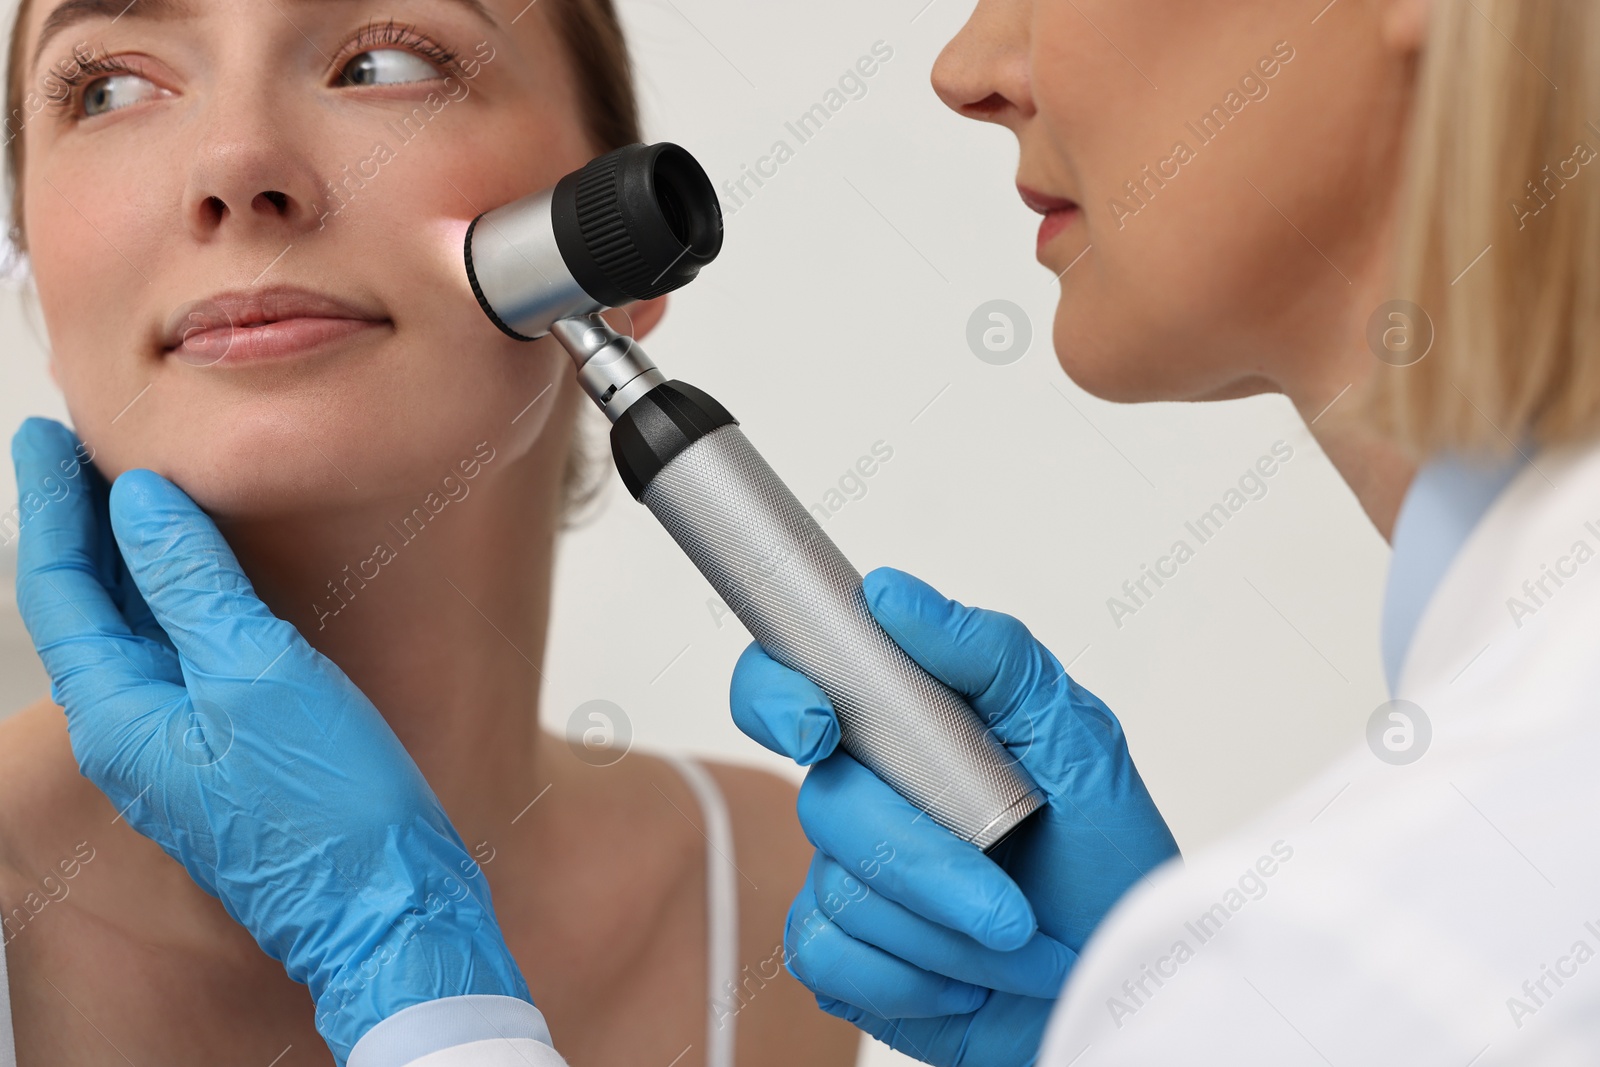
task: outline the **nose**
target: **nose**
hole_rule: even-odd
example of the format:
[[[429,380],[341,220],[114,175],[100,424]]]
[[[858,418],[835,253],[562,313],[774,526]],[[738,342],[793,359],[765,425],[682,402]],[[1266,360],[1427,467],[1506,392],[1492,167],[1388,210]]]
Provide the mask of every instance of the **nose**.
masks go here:
[[[967,118],[1000,123],[1015,130],[1018,124],[1034,114],[1029,65],[1029,40],[1032,0],[980,0],[966,24],[941,52],[933,68],[931,81],[936,94],[948,107]]]
[[[196,239],[211,240],[226,230],[236,231],[241,238],[257,237],[287,240],[318,227],[317,169],[304,147],[306,138],[290,136],[296,120],[280,102],[258,89],[243,88],[207,101],[183,202],[185,223]]]

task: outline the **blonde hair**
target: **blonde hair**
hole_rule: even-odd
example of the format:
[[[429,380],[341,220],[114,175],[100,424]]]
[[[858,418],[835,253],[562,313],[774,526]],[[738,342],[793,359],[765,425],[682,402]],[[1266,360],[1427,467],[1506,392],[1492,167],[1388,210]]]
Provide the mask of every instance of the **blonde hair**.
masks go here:
[[[1410,366],[1380,366],[1368,385],[1366,415],[1418,458],[1448,448],[1505,452],[1527,440],[1540,445],[1580,441],[1600,431],[1600,129],[1589,121],[1600,114],[1600,0],[1436,0],[1421,65],[1400,204],[1393,293],[1425,310],[1435,331],[1431,351]]]

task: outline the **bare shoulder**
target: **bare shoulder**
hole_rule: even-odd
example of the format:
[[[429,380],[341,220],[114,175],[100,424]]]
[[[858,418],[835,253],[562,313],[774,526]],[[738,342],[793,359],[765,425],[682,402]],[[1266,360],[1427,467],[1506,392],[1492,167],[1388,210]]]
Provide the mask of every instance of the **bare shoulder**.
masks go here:
[[[25,929],[42,925],[59,927],[60,902],[86,881],[78,876],[107,842],[83,831],[97,818],[110,819],[114,813],[103,795],[82,777],[72,754],[62,710],[46,697],[0,721],[0,926],[7,946]],[[27,947],[41,948],[40,935],[32,935]],[[41,915],[51,905],[49,916]]]
[[[110,806],[104,796],[81,776],[72,753],[63,711],[48,698],[43,698],[0,721],[0,865],[26,872],[35,867],[52,865],[56,858],[51,850],[60,851],[62,827],[83,825],[96,813]]]
[[[783,776],[749,766],[706,760],[702,763],[721,790],[731,817],[734,853],[731,858],[739,871],[740,940],[739,969],[726,1008],[737,1017],[740,1062],[854,1065],[861,1035],[853,1026],[818,1009],[814,996],[789,974],[784,965],[784,925],[791,902],[804,881],[813,850],[800,828],[795,810],[799,786]]]

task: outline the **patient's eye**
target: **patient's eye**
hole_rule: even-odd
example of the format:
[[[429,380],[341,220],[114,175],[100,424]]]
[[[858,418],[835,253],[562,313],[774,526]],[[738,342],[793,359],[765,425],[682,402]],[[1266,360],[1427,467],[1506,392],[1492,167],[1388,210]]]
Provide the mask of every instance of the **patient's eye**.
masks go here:
[[[162,91],[147,79],[133,73],[126,73],[101,78],[87,84],[82,93],[82,110],[84,117],[92,117],[135,104],[154,97]]]
[[[80,61],[72,71],[59,73],[54,78],[55,83],[47,96],[47,103],[70,123],[119,110],[170,93],[137,72],[136,66],[140,61],[134,60],[134,65],[122,57],[93,56]]]
[[[338,80],[342,85],[357,86],[397,85],[439,79],[456,71],[456,53],[406,24],[397,24],[392,20],[368,23],[341,54],[342,59],[336,60]]]
[[[413,53],[397,49],[382,49],[365,52],[353,58],[341,71],[342,80],[349,85],[371,85],[394,84],[427,80],[438,77],[439,73],[433,64]]]

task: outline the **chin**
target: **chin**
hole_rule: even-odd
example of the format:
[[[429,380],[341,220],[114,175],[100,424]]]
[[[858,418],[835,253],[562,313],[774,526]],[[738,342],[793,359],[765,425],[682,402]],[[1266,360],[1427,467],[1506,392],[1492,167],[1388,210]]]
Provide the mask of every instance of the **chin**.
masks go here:
[[[314,444],[309,434],[297,429],[293,413],[273,421],[240,412],[214,409],[208,414],[165,429],[158,435],[100,434],[94,457],[95,464],[110,481],[131,468],[151,469],[174,483],[218,522],[283,518],[335,510],[381,498],[413,478],[407,477],[408,463],[391,455],[381,478],[367,453],[375,441],[357,451],[345,432]]]
[[[1138,319],[1122,313],[1095,317],[1070,311],[1065,298],[1057,308],[1052,338],[1058,363],[1074,383],[1092,396],[1114,403],[1195,402],[1235,399],[1279,390],[1277,386],[1251,369],[1218,363],[1214,349],[1184,340],[1195,331],[1180,330],[1175,333],[1148,329],[1134,335],[1125,324]]]
[[[1083,317],[1070,314],[1064,300],[1057,310],[1052,339],[1058,363],[1075,384],[1096,398],[1119,403],[1136,403],[1174,399],[1169,393],[1172,385],[1174,365],[1157,349],[1128,336],[1117,336],[1114,331],[1099,329]]]
[[[255,432],[238,426],[212,442],[204,451],[157,449],[134,465],[154,470],[174,483],[219,523],[279,519],[329,512],[367,502],[382,494],[367,475],[366,464],[351,463],[347,450],[338,470],[302,436],[279,431]]]

